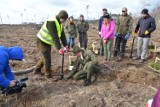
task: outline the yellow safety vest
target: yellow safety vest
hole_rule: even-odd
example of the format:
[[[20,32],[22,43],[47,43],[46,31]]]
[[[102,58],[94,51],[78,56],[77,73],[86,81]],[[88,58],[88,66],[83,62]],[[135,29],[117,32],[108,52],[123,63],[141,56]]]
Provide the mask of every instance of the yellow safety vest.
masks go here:
[[[47,44],[52,45],[54,44],[51,36],[46,26],[47,22],[48,21],[54,21],[56,25],[58,37],[60,38],[61,37],[62,29],[62,24],[59,24],[58,19],[57,21],[56,17],[53,19],[49,20],[46,21],[40,30],[37,35],[38,38]]]

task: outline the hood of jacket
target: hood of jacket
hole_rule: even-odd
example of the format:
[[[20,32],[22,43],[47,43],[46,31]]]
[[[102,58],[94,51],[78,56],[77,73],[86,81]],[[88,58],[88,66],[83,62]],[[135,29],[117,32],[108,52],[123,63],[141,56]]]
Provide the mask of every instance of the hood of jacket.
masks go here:
[[[22,60],[24,56],[23,55],[23,51],[21,47],[17,46],[10,47],[8,48],[4,46],[0,46],[0,52],[1,52],[5,51],[8,55],[9,60]]]

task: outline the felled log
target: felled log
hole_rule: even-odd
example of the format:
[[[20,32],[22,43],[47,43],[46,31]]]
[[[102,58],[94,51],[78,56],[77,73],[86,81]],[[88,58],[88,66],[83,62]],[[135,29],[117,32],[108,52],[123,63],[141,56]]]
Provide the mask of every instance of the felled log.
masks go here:
[[[35,68],[35,66],[25,69],[15,71],[11,71],[14,72],[12,73],[16,75],[25,74],[32,72],[33,72],[33,71]]]

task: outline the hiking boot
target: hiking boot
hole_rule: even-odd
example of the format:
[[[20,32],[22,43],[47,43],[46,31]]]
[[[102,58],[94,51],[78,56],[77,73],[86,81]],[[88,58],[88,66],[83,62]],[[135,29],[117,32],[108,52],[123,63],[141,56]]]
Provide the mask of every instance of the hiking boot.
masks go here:
[[[136,57],[131,58],[134,60],[138,60],[142,57],[139,56],[136,56]]]
[[[41,74],[41,68],[35,68],[33,72],[35,74]]]
[[[91,78],[91,82],[94,83],[96,80],[97,82],[98,74],[94,74]]]
[[[140,58],[139,63],[143,63],[145,60],[146,59],[141,59]]]
[[[122,61],[124,59],[121,57],[119,57],[117,61]]]
[[[87,86],[91,84],[91,80],[85,79],[84,82],[83,86]]]
[[[49,75],[45,75],[45,78],[48,79],[52,78],[52,75],[50,73]]]

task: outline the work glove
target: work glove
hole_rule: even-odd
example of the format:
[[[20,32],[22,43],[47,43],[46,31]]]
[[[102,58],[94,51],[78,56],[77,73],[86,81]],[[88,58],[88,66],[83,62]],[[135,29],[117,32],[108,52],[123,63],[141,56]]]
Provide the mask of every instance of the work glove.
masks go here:
[[[108,42],[108,40],[103,40],[104,44],[107,44]]]
[[[114,32],[114,36],[117,37],[118,35],[118,33],[116,32]]]
[[[147,29],[145,32],[145,35],[148,35],[149,33],[149,31]]]
[[[63,55],[64,54],[64,50],[62,49],[60,49],[59,52],[59,54]]]
[[[68,53],[69,49],[67,45],[64,49],[64,52]]]
[[[127,40],[131,37],[130,36],[128,33],[125,37],[126,41]]]

